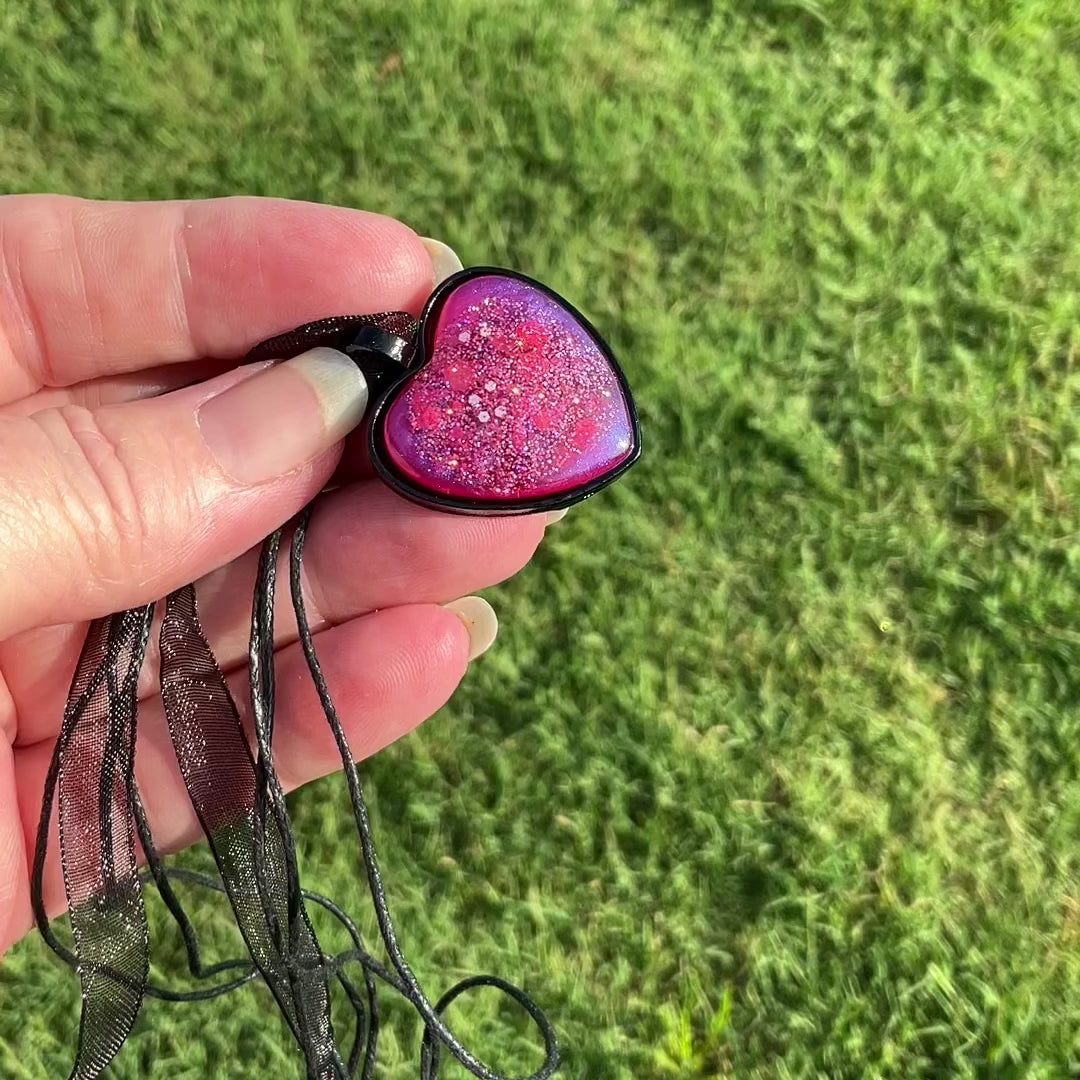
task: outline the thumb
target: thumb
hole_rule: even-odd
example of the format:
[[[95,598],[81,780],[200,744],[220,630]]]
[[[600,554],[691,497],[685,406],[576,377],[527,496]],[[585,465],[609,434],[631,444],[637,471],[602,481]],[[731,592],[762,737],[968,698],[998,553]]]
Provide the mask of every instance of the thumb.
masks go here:
[[[317,348],[279,365],[242,368],[213,381],[157,398],[91,410],[70,406],[0,420],[0,579],[4,582],[5,602],[0,613],[0,638],[36,625],[89,619],[153,600],[227,562],[255,544],[310,500],[328,479],[340,454],[339,441],[359,422],[367,403],[367,387],[359,370],[342,352]]]

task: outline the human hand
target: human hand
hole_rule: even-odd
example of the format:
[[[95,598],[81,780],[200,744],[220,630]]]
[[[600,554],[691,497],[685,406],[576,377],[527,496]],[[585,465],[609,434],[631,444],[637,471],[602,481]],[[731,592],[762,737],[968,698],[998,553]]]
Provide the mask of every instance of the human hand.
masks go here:
[[[0,954],[32,926],[28,874],[47,769],[87,620],[157,599],[196,580],[202,621],[243,714],[251,595],[259,542],[334,480],[313,513],[305,554],[307,602],[320,658],[357,760],[378,751],[440,708],[495,631],[494,616],[481,600],[439,606],[512,575],[526,563],[544,533],[544,518],[465,518],[419,508],[396,497],[372,476],[361,447],[341,442],[363,409],[362,383],[351,363],[324,353],[273,366],[234,367],[253,342],[327,314],[418,310],[440,274],[425,243],[400,222],[363,212],[276,200],[243,198],[181,203],[111,204],[48,196],[0,196],[0,713]],[[289,790],[335,769],[341,762],[310,683],[290,618],[277,620],[279,718],[275,738],[280,778]],[[143,670],[136,777],[161,851],[176,851],[201,835],[171,750],[151,655]],[[54,841],[45,873],[45,902],[51,916],[66,906]]]

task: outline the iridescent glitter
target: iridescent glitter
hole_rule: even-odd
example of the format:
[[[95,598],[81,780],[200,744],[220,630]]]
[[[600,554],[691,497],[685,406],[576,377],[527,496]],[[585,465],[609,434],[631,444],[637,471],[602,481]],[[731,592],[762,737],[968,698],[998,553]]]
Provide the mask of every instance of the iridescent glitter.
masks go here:
[[[547,294],[516,278],[486,275],[464,281],[444,302],[433,331],[431,358],[388,409],[385,425],[386,446],[394,463],[406,476],[426,488],[451,497],[506,499],[542,498],[573,490],[600,478],[627,459],[633,449],[633,427],[619,379],[603,353],[573,315]]]

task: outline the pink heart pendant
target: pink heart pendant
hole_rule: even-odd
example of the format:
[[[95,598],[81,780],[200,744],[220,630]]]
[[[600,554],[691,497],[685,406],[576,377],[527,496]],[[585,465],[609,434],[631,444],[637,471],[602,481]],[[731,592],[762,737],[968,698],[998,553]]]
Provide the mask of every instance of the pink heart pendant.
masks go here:
[[[435,291],[421,315],[417,347],[408,376],[391,387],[376,406],[369,432],[370,457],[383,479],[406,496],[432,506],[472,513],[514,514],[562,508],[591,495],[621,474],[640,454],[640,439],[635,408],[626,381],[602,339],[580,314],[545,286],[520,274],[476,266],[452,276]]]
[[[384,481],[401,494],[427,506],[460,513],[506,515],[561,509],[589,497],[628,469],[640,455],[640,435],[635,407],[627,382],[603,340],[580,313],[544,285],[514,271],[473,266],[444,281],[429,298],[418,323],[404,312],[338,316],[317,320],[261,342],[246,355],[247,362],[287,358],[320,344],[346,351],[364,372],[374,404],[368,427],[368,448],[373,465]]]

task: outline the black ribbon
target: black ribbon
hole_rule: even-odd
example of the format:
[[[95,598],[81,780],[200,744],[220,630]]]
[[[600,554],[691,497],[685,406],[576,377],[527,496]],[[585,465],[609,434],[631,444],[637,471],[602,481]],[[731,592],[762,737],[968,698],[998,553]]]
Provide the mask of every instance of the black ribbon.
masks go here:
[[[185,1002],[216,997],[260,978],[269,987],[303,1056],[307,1078],[325,1080],[374,1076],[379,1034],[378,983],[386,983],[409,1002],[425,1023],[419,1066],[420,1080],[437,1080],[443,1049],[479,1080],[509,1080],[468,1051],[441,1019],[444,1011],[460,994],[482,985],[497,988],[519,1003],[536,1022],[545,1043],[544,1063],[525,1080],[547,1080],[560,1064],[557,1041],[548,1019],[523,991],[493,975],[461,980],[432,1005],[405,959],[392,922],[358,773],[318,660],[301,592],[301,565],[310,507],[292,524],[289,584],[299,639],[330,730],[340,754],[366,875],[387,964],[370,955],[354,923],[332,901],[302,888],[286,800],[273,760],[275,706],[274,603],[281,529],[267,539],[262,548],[254,594],[249,654],[249,694],[255,746],[251,748],[229,689],[198,619],[195,588],[187,585],[166,597],[160,631],[160,688],[169,734],[184,783],[217,864],[218,878],[165,866],[158,854],[134,778],[139,679],[154,613],[152,604],[93,622],[77,666],[46,782],[31,881],[34,914],[44,940],[79,973],[83,998],[78,1049],[70,1080],[94,1080],[109,1065],[130,1033],[144,996]],[[207,966],[202,960],[197,934],[172,886],[174,880],[202,886],[226,895],[250,955]],[[142,888],[153,883],[182,934],[190,974],[206,984],[193,991],[175,991],[149,981],[149,935]],[[247,359],[284,358],[320,343],[342,347],[344,337],[365,324],[413,341],[417,325],[407,314],[389,313],[324,320],[263,343]],[[61,860],[74,946],[69,950],[55,936],[45,912],[42,886],[53,813],[58,804]],[[308,914],[308,902],[325,909],[347,929],[353,948],[332,957],[323,952]],[[347,1058],[339,1050],[331,1014],[331,985],[336,981],[344,990],[353,1018],[353,1040]],[[145,856],[146,870],[137,871],[136,836]]]

